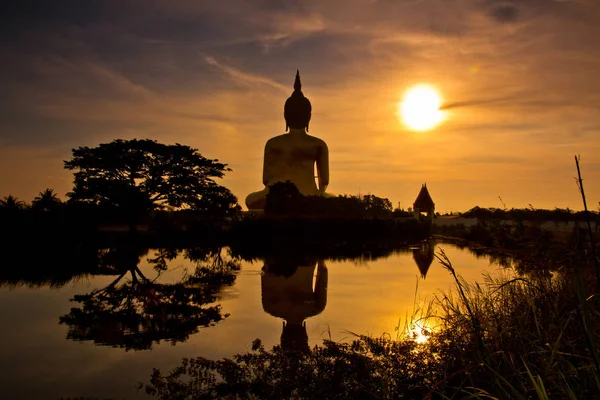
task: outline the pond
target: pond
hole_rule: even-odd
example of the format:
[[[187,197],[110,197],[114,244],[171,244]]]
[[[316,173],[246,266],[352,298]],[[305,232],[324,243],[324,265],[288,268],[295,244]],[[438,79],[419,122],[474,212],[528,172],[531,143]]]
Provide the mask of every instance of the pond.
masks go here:
[[[503,274],[502,268],[464,249],[443,243],[426,242],[420,247],[400,248],[381,254],[365,253],[360,256],[345,257],[338,253],[333,257],[313,256],[287,251],[262,257],[237,257],[228,249],[191,249],[151,250],[140,248],[95,249],[91,258],[95,261],[80,270],[69,269],[69,273],[50,274],[50,264],[39,268],[43,277],[32,275],[0,279],[0,314],[2,321],[0,332],[0,398],[36,398],[85,397],[122,399],[147,398],[136,386],[148,382],[153,367],[165,371],[178,366],[182,358],[201,356],[217,359],[249,351],[253,340],[259,337],[267,349],[277,344],[293,348],[321,344],[325,338],[337,341],[352,340],[355,334],[397,338],[397,329],[413,311],[416,304],[454,286],[451,276],[433,257],[442,247],[457,270],[468,282],[483,281],[482,273]]]

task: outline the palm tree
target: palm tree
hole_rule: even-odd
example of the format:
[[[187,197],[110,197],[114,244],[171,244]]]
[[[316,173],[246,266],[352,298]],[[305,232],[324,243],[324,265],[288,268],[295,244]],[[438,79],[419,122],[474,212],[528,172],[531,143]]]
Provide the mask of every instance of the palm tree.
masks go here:
[[[56,208],[62,204],[62,202],[55,193],[53,189],[48,188],[38,194],[34,199],[32,203],[33,207],[44,211],[48,211]]]
[[[11,195],[7,196],[9,197],[4,197],[4,199],[0,201],[0,210],[13,211],[19,210],[23,210],[26,206],[24,202],[19,200],[15,197]]]

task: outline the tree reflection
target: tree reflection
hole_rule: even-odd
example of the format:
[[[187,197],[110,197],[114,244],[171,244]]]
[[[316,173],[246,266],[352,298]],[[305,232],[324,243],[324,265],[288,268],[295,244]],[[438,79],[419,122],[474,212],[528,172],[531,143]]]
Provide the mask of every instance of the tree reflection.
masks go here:
[[[148,253],[148,249],[134,246],[127,246],[98,251],[98,267],[102,273],[118,275],[109,285],[86,294],[74,296],[71,300],[81,304],[60,318],[60,323],[69,325],[67,337],[74,340],[93,340],[96,344],[135,350],[150,349],[153,344],[165,340],[174,344],[184,341],[200,327],[213,325],[228,316],[222,313],[221,307],[214,303],[216,293],[225,285],[232,285],[235,279],[234,271],[241,269],[239,262],[229,256],[224,256],[221,248],[209,249],[198,248],[182,250],[176,249],[160,249],[147,261],[153,265],[157,276],[152,280],[145,276],[138,267],[141,258]],[[168,263],[180,255],[196,263],[194,270],[175,283],[162,283],[158,281],[161,274],[168,269]]]

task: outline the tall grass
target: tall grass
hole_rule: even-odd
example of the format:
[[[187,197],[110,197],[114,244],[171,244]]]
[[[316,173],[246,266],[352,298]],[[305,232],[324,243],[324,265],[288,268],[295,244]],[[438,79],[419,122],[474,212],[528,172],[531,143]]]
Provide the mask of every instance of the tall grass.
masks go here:
[[[465,373],[465,382],[456,390],[464,396],[479,398],[539,399],[570,398],[597,398],[600,394],[595,348],[593,344],[598,340],[598,329],[594,332],[594,323],[597,312],[581,295],[584,279],[578,278],[578,274],[565,271],[526,278],[514,278],[509,280],[493,279],[488,276],[485,285],[465,283],[456,272],[450,261],[441,253],[439,257],[442,265],[455,277],[457,292],[441,295],[437,301],[439,314],[431,317],[440,320],[440,335],[454,343],[460,343],[461,338],[467,337],[469,343],[478,343],[467,348],[456,346],[456,361]],[[579,271],[579,276],[589,280],[590,272]]]

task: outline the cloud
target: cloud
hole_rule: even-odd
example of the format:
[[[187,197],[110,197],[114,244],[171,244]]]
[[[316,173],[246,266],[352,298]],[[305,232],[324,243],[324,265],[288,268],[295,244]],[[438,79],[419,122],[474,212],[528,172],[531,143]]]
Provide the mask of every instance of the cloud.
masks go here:
[[[490,6],[489,13],[490,17],[491,17],[498,22],[505,23],[509,23],[517,21],[519,16],[519,10],[516,4],[512,2],[495,2]]]
[[[265,86],[285,92],[289,92],[289,88],[288,88],[269,78],[263,76],[251,74],[230,66],[225,65],[217,61],[214,57],[208,55],[203,58],[208,64],[215,67],[226,74],[237,82],[247,85],[254,86],[258,85]]]
[[[275,13],[270,16],[270,32],[260,35],[257,39],[263,44],[265,51],[269,51],[274,47],[288,46],[296,41],[315,33],[324,31],[326,28],[326,22],[322,15],[318,13],[311,13],[304,15],[299,15],[287,13]]]

